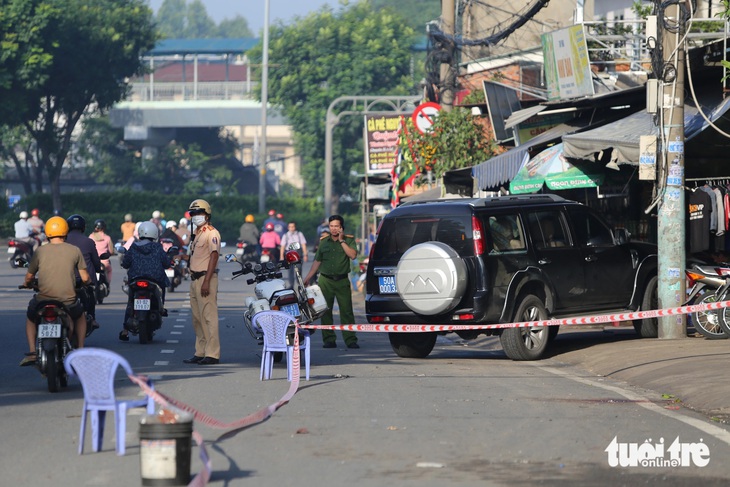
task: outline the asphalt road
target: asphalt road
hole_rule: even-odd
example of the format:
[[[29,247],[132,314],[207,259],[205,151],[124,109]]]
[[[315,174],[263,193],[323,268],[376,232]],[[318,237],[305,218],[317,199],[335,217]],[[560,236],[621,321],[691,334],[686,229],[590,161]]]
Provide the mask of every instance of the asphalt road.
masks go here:
[[[577,366],[562,363],[558,353],[541,362],[512,362],[505,357],[497,339],[485,337],[468,343],[452,336],[440,337],[432,354],[425,360],[402,359],[392,354],[386,334],[362,333],[359,350],[347,350],[340,338],[337,349],[322,349],[320,334],[313,335],[311,381],[303,382],[292,400],[266,421],[220,440],[226,431],[195,423],[204,438],[214,467],[210,486],[355,485],[359,486],[626,485],[727,485],[730,476],[728,428],[692,411],[674,407],[670,398],[594,375]],[[58,394],[47,393],[45,381],[34,368],[16,366],[26,350],[23,316],[30,292],[17,290],[24,272],[0,264],[0,339],[5,345],[0,361],[4,373],[0,383],[0,476],[0,485],[125,486],[141,484],[137,410],[129,414],[126,434],[127,454],[122,458],[115,455],[113,420],[108,418],[103,451],[92,454],[88,429],[85,454],[77,455],[82,389],[76,380]],[[126,296],[120,290],[121,273],[115,258],[112,294],[96,311],[102,327],[89,338],[87,345],[111,349],[127,357],[135,372],[154,377],[157,389],[224,422],[233,422],[275,402],[288,391],[285,364],[276,365],[272,381],[259,381],[261,349],[245,330],[240,319],[244,298],[253,291],[242,279],[229,280],[235,264],[219,263],[221,281],[219,297],[222,362],[216,366],[187,365],[181,361],[192,354],[194,337],[187,300],[187,283],[167,297],[170,313],[151,345],[118,342]],[[643,467],[610,467],[610,447],[615,437],[617,443],[664,445],[662,458],[670,458],[670,447],[678,437],[687,466]],[[133,397],[139,390],[120,375],[117,386],[125,397]],[[556,341],[562,349],[573,346],[569,335],[560,334]],[[193,448],[192,471],[201,470],[197,447]],[[655,447],[642,449],[647,458],[659,458]],[[363,303],[357,297],[357,318],[362,321]],[[707,466],[698,466],[702,457],[710,460]]]

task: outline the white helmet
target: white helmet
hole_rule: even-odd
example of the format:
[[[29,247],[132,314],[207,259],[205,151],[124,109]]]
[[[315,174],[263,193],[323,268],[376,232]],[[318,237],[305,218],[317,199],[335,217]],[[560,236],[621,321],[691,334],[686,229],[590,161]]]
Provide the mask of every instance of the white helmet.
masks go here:
[[[165,228],[168,229],[173,228],[177,226],[177,224],[175,221],[171,220],[166,223]]]
[[[161,217],[161,215],[160,211],[156,210],[152,212],[152,218],[157,219]]]
[[[142,222],[139,227],[138,232],[139,238],[147,238],[156,241],[159,235],[159,231],[156,225],[152,222]]]
[[[29,216],[27,212],[28,211],[22,211],[21,213],[20,211],[19,217],[22,219],[27,219]]]
[[[184,217],[179,220],[179,225],[182,226],[187,226],[188,224],[188,220]]]

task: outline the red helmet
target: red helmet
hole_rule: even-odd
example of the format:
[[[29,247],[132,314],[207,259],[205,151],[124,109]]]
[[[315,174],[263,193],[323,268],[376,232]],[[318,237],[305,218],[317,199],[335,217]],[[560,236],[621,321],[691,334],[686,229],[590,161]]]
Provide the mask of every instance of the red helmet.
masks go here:
[[[39,216],[39,210],[36,208],[37,209],[33,209],[31,213],[32,216]]]
[[[275,211],[274,209],[270,209],[268,213],[269,216],[273,216],[275,215]]]
[[[272,231],[274,230],[274,226],[273,223],[267,223],[265,226],[265,230],[268,231]]]
[[[276,216],[277,219],[283,220],[283,214],[279,213],[277,213]]]

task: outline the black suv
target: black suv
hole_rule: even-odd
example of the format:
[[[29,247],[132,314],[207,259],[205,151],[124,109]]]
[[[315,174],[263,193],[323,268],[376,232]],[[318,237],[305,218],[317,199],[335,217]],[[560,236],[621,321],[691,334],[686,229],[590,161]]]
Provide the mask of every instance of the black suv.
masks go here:
[[[366,285],[366,314],[369,323],[414,324],[488,324],[532,321],[630,310],[655,309],[657,304],[657,245],[629,241],[629,234],[623,229],[614,230],[590,207],[552,195],[523,195],[478,199],[460,199],[407,203],[395,209],[384,218],[369,260]],[[558,326],[548,327],[456,331],[462,339],[472,339],[480,334],[499,335],[504,352],[513,360],[534,360],[542,357],[550,340],[558,333]],[[437,332],[389,333],[392,349],[401,357],[426,357],[435,345]],[[657,337],[657,319],[635,321],[634,328],[643,337]]]

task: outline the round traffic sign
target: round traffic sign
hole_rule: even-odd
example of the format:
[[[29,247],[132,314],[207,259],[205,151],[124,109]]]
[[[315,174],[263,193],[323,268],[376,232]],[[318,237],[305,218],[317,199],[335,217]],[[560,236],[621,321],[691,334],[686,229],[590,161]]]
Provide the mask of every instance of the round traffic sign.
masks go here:
[[[432,129],[433,124],[441,108],[439,104],[434,102],[427,102],[418,106],[413,112],[412,119],[415,127],[423,134],[430,132]]]

